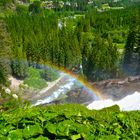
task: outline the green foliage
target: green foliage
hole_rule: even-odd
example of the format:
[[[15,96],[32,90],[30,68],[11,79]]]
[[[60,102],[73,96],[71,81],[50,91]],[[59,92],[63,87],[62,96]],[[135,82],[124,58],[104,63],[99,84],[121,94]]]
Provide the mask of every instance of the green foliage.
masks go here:
[[[32,14],[37,14],[41,12],[41,2],[36,0],[31,4],[29,6],[29,12]]]
[[[84,76],[88,79],[92,80],[102,80],[110,78],[115,78],[119,75],[120,67],[118,57],[118,49],[115,44],[121,44],[125,43],[128,32],[128,29],[131,23],[131,19],[135,14],[138,15],[139,6],[134,6],[129,8],[102,12],[98,12],[95,10],[91,10],[86,13],[85,16],[81,16],[81,18],[76,19],[69,17],[65,17],[65,14],[60,14],[46,10],[38,14],[29,15],[23,12],[23,14],[6,17],[5,21],[6,21],[14,46],[12,49],[13,56],[13,60],[17,60],[12,65],[12,70],[14,75],[20,78],[25,78],[27,74],[27,69],[28,65],[36,67],[38,63],[48,63],[63,67],[72,70],[74,67],[82,65],[83,71]],[[78,1],[78,5],[79,9],[85,9],[85,7],[82,7],[84,2]],[[42,75],[46,80],[47,76],[45,71]],[[136,35],[136,42],[139,42],[139,35]],[[25,60],[26,63],[20,63],[21,60]],[[37,2],[33,2],[33,4]],[[61,25],[61,27],[58,26]]]
[[[9,4],[13,3],[12,2],[12,0],[2,0],[0,1],[0,5],[1,5],[5,7]]]
[[[59,75],[58,71],[51,68],[47,68],[41,72],[41,77],[47,81],[52,81],[56,80],[59,76]]]
[[[112,41],[109,35],[107,40],[103,39],[99,36],[97,36],[94,40],[92,44],[90,45],[92,45],[91,49],[87,52],[84,47],[83,54],[85,58],[84,60],[83,58],[83,67],[85,67],[84,73],[87,77],[88,79],[93,80],[101,80],[110,78],[115,77],[115,76],[117,73],[117,66],[116,66],[118,59],[118,54],[116,46],[113,46]],[[87,54],[85,53],[89,53]],[[87,46],[86,47],[87,49]]]
[[[28,70],[28,77],[24,80],[24,84],[26,84],[30,87],[37,89],[41,89],[47,86],[47,84],[45,80],[41,78],[41,74],[40,74],[42,70],[40,70],[30,67]]]
[[[12,45],[11,39],[7,31],[7,30],[6,26],[4,22],[0,20],[0,85],[2,84],[6,84],[8,80],[8,78],[7,80],[9,73],[10,75],[10,60],[11,52],[10,54]]]
[[[58,30],[58,26],[57,17],[53,15],[47,17],[47,15],[43,16],[44,15],[35,15],[33,16],[24,15],[20,16],[15,16],[9,17],[6,19],[9,29],[11,33],[12,40],[15,46],[13,49],[13,53],[15,57],[19,57],[23,58],[29,62],[33,63],[34,61],[35,63],[42,62],[48,62],[54,64],[58,66],[63,66],[68,68],[72,68],[75,64],[80,63],[81,59],[80,49],[79,48],[77,38],[73,31],[70,30],[65,28],[61,30]],[[20,55],[16,52],[18,52],[20,48],[25,53]],[[26,26],[25,27],[22,23],[26,24]],[[17,31],[18,29],[18,33],[17,35]]]
[[[139,123],[140,119],[140,112],[136,111],[130,112],[120,112],[117,106],[112,107],[104,109],[100,111],[94,111],[96,110],[90,111],[86,107],[79,105],[73,104],[65,105],[53,105],[45,107],[20,108],[17,108],[9,110],[0,114],[0,137],[7,139],[30,139],[45,140],[64,139],[68,140],[69,139],[74,140],[81,139],[92,140],[97,139],[101,140],[105,138],[107,139],[111,139],[115,140],[120,139],[138,139],[140,136],[140,131],[139,133],[140,125]]]
[[[46,81],[42,79],[39,79],[35,77],[36,78],[32,77],[28,77],[30,78],[26,78],[24,81],[24,83],[28,85],[30,87],[37,89],[41,89],[47,86]]]
[[[118,44],[116,44],[118,49],[119,48],[119,49],[124,49],[125,44],[124,43],[118,43]],[[114,45],[115,45],[115,44]]]
[[[26,60],[20,60],[20,58],[17,59],[12,61],[11,63],[12,73],[15,77],[23,79],[27,77],[27,74],[28,64]]]
[[[27,14],[28,12],[28,7],[23,5],[18,5],[17,4],[16,9],[17,14],[22,15],[23,14]]]
[[[135,69],[137,70],[133,73],[139,74],[140,66],[139,68],[140,60],[140,13],[139,10],[138,12],[134,17],[133,15],[132,19],[129,32],[128,35],[125,46],[124,54],[123,65],[124,63],[124,68],[129,69],[129,65],[133,65],[133,69],[137,68]],[[139,9],[140,10],[139,8],[138,11]]]

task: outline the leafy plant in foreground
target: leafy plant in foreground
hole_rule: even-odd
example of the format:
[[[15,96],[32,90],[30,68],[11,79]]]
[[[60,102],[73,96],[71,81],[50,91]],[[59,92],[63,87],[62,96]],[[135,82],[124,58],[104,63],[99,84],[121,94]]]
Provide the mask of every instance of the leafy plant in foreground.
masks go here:
[[[53,105],[45,107],[40,106],[36,107],[28,108],[17,108],[9,110],[0,114],[0,139],[9,139],[13,140],[20,139],[27,139],[56,140],[54,139],[61,140],[76,140],[80,139],[91,140],[97,139],[96,140],[108,139],[106,140],[114,139],[112,140],[123,139],[138,139],[140,135],[139,131],[140,127],[139,123],[140,121],[140,111],[126,112],[120,112],[118,107],[116,106],[98,111],[93,110],[92,112],[85,107],[80,105],[72,104],[68,104],[64,105]]]

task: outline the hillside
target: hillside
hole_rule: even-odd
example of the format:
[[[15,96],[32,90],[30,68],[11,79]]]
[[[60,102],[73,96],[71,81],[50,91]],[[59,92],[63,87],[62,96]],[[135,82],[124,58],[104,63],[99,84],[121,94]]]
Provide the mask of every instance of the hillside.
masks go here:
[[[106,140],[131,139],[138,140],[140,137],[140,111],[135,111],[125,112],[120,110],[130,110],[139,109],[140,73],[140,1],[124,0],[119,1],[117,0],[77,0],[63,1],[49,0],[45,1],[37,0],[0,0],[0,140],[31,140],[35,139],[40,140]],[[101,99],[106,99],[114,105],[116,103],[122,108],[115,106],[98,111],[94,110],[88,110],[86,106],[75,104],[77,103],[86,105],[92,103],[91,109],[96,107],[99,108],[109,103]],[[132,96],[125,96],[129,94],[133,94]],[[138,99],[134,98],[134,93]]]

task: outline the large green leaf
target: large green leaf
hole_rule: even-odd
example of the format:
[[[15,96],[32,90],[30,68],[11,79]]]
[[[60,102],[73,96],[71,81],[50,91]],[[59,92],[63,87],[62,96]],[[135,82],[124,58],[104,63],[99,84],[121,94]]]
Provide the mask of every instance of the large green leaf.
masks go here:
[[[45,137],[41,135],[42,136],[40,136],[36,138],[32,138],[29,140],[49,140],[49,138]]]
[[[10,131],[15,128],[11,125],[6,126],[4,127],[5,126],[1,127],[0,128],[0,134],[7,135],[9,131]]]
[[[23,137],[22,130],[18,129],[17,130],[13,130],[9,132],[9,134],[7,138],[9,139],[7,140],[14,140],[18,139],[19,140],[23,140]]]
[[[39,134],[43,134],[43,131],[41,127],[37,124],[35,125],[29,125],[25,128],[23,130],[23,134],[25,138],[29,138],[33,136],[35,136]]]
[[[47,128],[47,131],[53,134],[57,134],[56,131],[56,125],[51,123],[47,123],[45,127],[46,130]]]
[[[70,134],[69,135],[70,127],[73,125],[72,121],[68,120],[64,120],[63,122],[58,123],[56,130],[58,137],[59,135],[62,136],[69,136]]]
[[[73,140],[77,140],[81,138],[80,134],[76,134],[78,135],[72,135],[71,138]]]
[[[0,140],[7,140],[7,137],[3,135],[0,134]]]

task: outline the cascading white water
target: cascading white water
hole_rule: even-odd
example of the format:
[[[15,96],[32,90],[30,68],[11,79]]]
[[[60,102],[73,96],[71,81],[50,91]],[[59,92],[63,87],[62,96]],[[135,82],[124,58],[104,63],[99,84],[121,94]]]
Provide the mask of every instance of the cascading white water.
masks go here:
[[[75,79],[73,78],[69,78],[66,80],[66,84],[60,86],[58,90],[54,91],[50,96],[43,99],[38,100],[35,104],[34,102],[34,106],[38,106],[37,105],[49,103],[53,101],[59,97],[60,95],[64,94],[70,90],[74,84],[75,83]]]
[[[46,91],[46,94],[43,98],[42,96],[35,101],[33,102],[33,106],[41,105],[53,102],[54,101],[60,97],[61,95],[65,95],[66,94],[73,89],[77,87],[80,88],[84,88],[84,93],[81,94],[89,93],[87,94],[90,95],[90,105],[88,99],[87,102],[89,105],[86,107],[89,109],[94,109],[98,110],[103,108],[108,107],[115,105],[118,105],[122,111],[140,110],[140,92],[134,92],[133,94],[125,96],[124,98],[117,101],[114,101],[108,98],[109,99],[103,100],[99,100],[99,98],[92,92],[94,91],[89,91],[91,90],[87,88],[77,80],[74,78],[68,75],[62,73],[63,76],[64,74],[64,79],[62,80],[63,82],[54,90],[49,94]],[[83,97],[86,98],[86,95]]]
[[[114,101],[110,99],[105,100],[101,100],[95,101],[88,105],[87,108],[90,109],[94,109],[98,110],[103,108],[108,107],[115,105],[118,105],[119,106],[121,111],[129,111],[136,110],[140,110],[140,92],[136,92],[132,94],[127,96],[122,99],[118,101]]]
[[[64,77],[62,81],[64,81],[58,85],[58,87],[49,94],[46,91],[46,95],[45,97],[41,97],[36,100],[37,101],[31,101],[33,102],[33,106],[41,105],[50,103],[54,101],[60,97],[67,94],[68,92],[77,88],[80,88],[84,90],[84,93],[82,94],[85,94],[85,97],[84,97],[86,100],[86,94],[85,93],[89,93],[87,94],[91,97],[87,97],[89,98],[82,104],[87,104],[88,102],[92,102],[94,100],[98,100],[99,98],[89,89],[84,86],[84,85],[74,78],[68,75],[64,74],[62,74]]]

